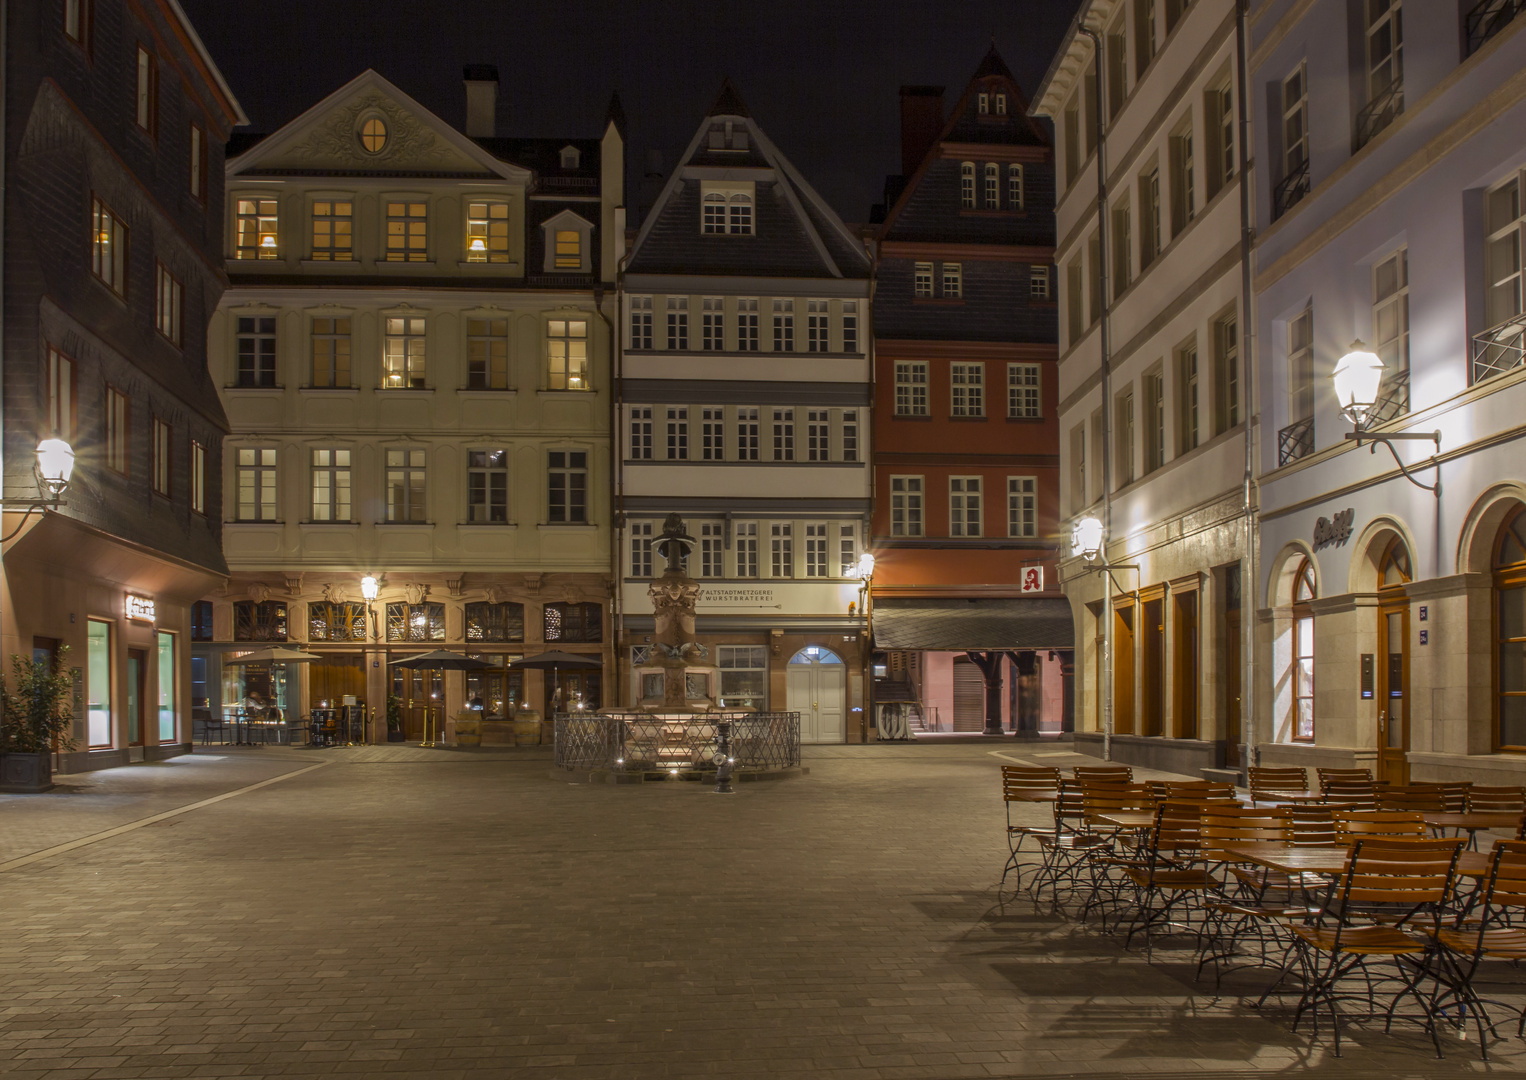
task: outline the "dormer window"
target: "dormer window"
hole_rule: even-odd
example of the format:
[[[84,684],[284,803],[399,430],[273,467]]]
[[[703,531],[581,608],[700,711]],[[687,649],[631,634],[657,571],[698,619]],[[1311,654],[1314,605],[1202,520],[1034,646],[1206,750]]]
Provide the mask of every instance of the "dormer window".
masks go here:
[[[575,146],[567,145],[560,152],[560,160],[561,168],[565,171],[575,171],[580,167],[581,153]]]
[[[709,235],[752,235],[753,229],[754,184],[750,183],[730,182],[704,182],[702,186],[702,233]]]
[[[541,223],[545,251],[542,266],[544,272],[591,273],[591,245],[593,224],[570,210],[565,210]]]
[[[984,92],[978,93],[978,114],[983,116],[989,114],[990,110],[990,95]]]
[[[745,125],[740,125],[732,120],[726,120],[724,124],[718,123],[711,127],[708,133],[707,146],[711,150],[745,151],[749,149],[749,134]]]
[[[999,93],[995,95],[995,114],[998,116],[1007,116],[1007,95],[1003,93]]]

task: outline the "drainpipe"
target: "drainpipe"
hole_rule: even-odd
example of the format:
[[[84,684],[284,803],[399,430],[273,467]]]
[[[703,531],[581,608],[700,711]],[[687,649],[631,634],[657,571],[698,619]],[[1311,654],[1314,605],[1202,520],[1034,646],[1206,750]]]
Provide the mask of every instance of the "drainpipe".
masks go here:
[[[613,591],[613,623],[614,650],[612,667],[616,683],[615,701],[624,702],[627,691],[627,682],[622,675],[622,644],[624,636],[624,624],[622,558],[625,522],[623,453],[620,446],[622,435],[620,420],[623,403],[623,338],[619,331],[619,320],[622,314],[626,268],[632,252],[625,250],[617,263],[615,290],[615,323],[610,326],[612,358],[612,384],[610,426],[614,497],[613,518],[611,522],[611,560]],[[624,247],[624,214],[619,214],[616,220],[621,231],[620,244]],[[611,321],[605,316],[606,325]]]
[[[1096,72],[1095,119],[1097,133],[1096,162],[1100,318],[1099,335],[1102,381],[1101,387],[1103,436],[1102,485],[1103,563],[1108,562],[1107,543],[1111,536],[1111,495],[1112,473],[1110,308],[1108,265],[1108,216],[1105,154],[1106,132],[1104,123],[1105,61],[1099,33],[1082,23],[1076,29],[1092,41]],[[1104,580],[1102,656],[1103,758],[1110,761],[1114,728],[1113,655],[1112,637],[1113,611],[1111,576]]]
[[[1259,570],[1253,435],[1255,390],[1252,359],[1256,325],[1253,317],[1252,258],[1254,235],[1251,194],[1250,149],[1251,120],[1248,105],[1248,0],[1236,0],[1236,35],[1238,162],[1240,186],[1241,340],[1240,359],[1245,431],[1244,441],[1243,512],[1246,538],[1241,585],[1241,622],[1243,665],[1241,693],[1241,760],[1247,770],[1253,763],[1258,744],[1255,729],[1255,615],[1259,586]]]

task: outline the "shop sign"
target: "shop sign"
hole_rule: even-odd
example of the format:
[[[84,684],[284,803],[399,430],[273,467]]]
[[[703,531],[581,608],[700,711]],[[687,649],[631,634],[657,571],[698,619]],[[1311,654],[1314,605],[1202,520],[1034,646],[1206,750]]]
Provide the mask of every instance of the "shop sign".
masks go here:
[[[1020,589],[1021,593],[1042,592],[1044,588],[1044,576],[1042,566],[1031,566],[1022,568],[1021,572]]]
[[[1313,534],[1313,550],[1317,552],[1326,547],[1343,544],[1349,539],[1353,531],[1354,509],[1348,508],[1336,513],[1332,519],[1323,517],[1318,518],[1315,524]]]
[[[701,587],[697,595],[697,603],[703,605],[721,605],[748,608],[782,608],[772,587]]]
[[[156,617],[155,608],[155,603],[153,599],[130,593],[126,593],[126,619],[147,622],[154,622]]]

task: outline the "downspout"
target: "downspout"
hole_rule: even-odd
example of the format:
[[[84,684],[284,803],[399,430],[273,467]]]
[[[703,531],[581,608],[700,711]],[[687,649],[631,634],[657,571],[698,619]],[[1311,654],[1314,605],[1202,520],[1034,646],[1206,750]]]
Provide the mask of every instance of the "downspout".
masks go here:
[[[1106,131],[1104,124],[1105,62],[1099,33],[1085,24],[1078,24],[1077,30],[1092,41],[1096,76],[1094,99],[1097,140],[1096,153],[1098,232],[1098,264],[1100,312],[1099,341],[1100,345],[1103,447],[1102,458],[1102,485],[1103,563],[1108,562],[1107,543],[1111,536],[1111,494],[1112,472],[1110,306],[1108,267],[1108,218],[1105,149]],[[1113,652],[1112,639],[1113,609],[1111,575],[1104,579],[1102,658],[1103,760],[1111,760],[1111,745],[1114,729]],[[1082,86],[1085,91],[1083,71]]]
[[[876,414],[877,399],[876,386],[877,340],[873,327],[873,303],[877,285],[881,237],[876,236],[860,329],[861,340],[865,341],[870,400],[862,429],[861,444],[869,475],[871,508],[877,489],[873,418]],[[867,744],[871,727],[878,732],[874,709],[873,675],[872,576],[865,583],[863,606],[864,632],[860,651],[863,664],[863,690],[861,696],[861,741]],[[863,552],[870,552],[873,536],[873,511],[862,519]]]
[[[1246,535],[1240,598],[1243,672],[1241,691],[1241,762],[1247,770],[1253,764],[1258,745],[1255,730],[1255,615],[1259,593],[1258,531],[1256,527],[1257,496],[1254,466],[1255,392],[1252,357],[1256,323],[1253,315],[1252,256],[1255,241],[1251,195],[1250,150],[1251,120],[1248,105],[1248,0],[1236,0],[1236,41],[1239,196],[1241,228],[1240,247],[1241,279],[1241,377],[1245,429],[1244,440],[1243,512]]]
[[[610,427],[612,463],[614,478],[614,512],[611,524],[611,566],[612,570],[614,645],[613,668],[616,681],[615,701],[624,702],[628,683],[621,672],[624,635],[623,608],[622,557],[625,522],[624,509],[624,481],[621,418],[623,403],[623,338],[618,331],[618,320],[622,312],[626,269],[631,252],[625,249],[617,263],[615,297],[616,325],[611,327],[611,337],[613,366]],[[624,247],[623,231],[620,244]]]

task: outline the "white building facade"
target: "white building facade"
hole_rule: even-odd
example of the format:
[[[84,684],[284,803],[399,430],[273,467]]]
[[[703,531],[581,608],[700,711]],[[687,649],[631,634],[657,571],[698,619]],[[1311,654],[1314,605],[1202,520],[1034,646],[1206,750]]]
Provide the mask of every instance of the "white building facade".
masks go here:
[[[1518,785],[1526,781],[1526,471],[1522,345],[1522,187],[1526,180],[1526,19],[1511,17],[1517,6],[1482,3],[1459,18],[1458,6],[1381,0],[1257,3],[1250,18],[1256,160],[1268,163],[1256,193],[1256,308],[1264,423],[1259,430],[1260,568],[1255,594],[1257,632],[1256,739],[1262,764],[1369,768],[1388,780],[1457,780]],[[1376,433],[1439,434],[1440,446],[1422,437],[1392,447],[1422,488],[1405,477],[1387,447],[1354,445],[1332,389],[1331,371],[1357,339],[1378,355],[1386,369],[1372,427]]]

